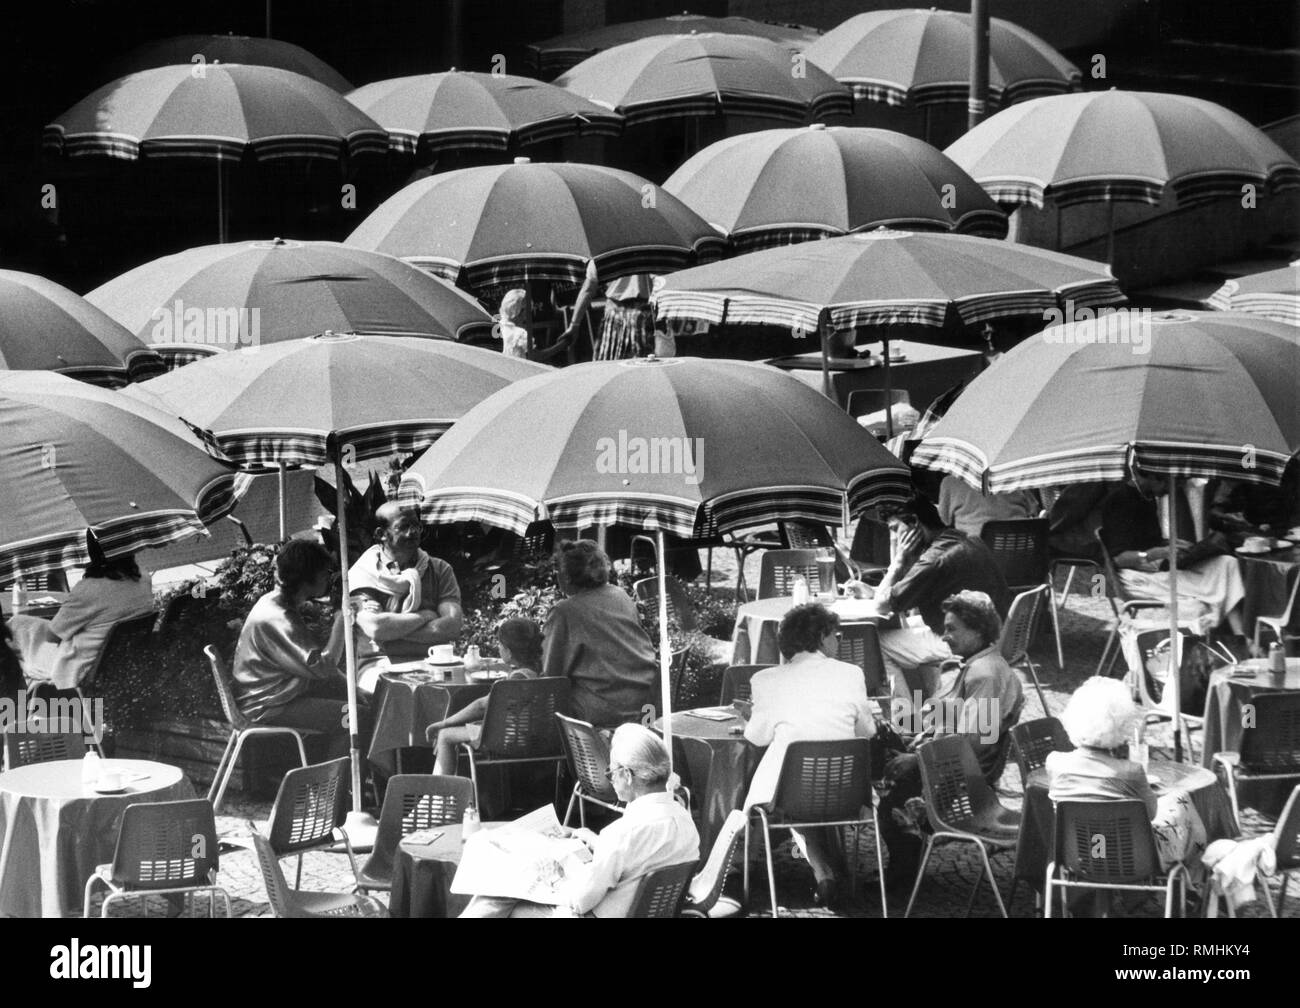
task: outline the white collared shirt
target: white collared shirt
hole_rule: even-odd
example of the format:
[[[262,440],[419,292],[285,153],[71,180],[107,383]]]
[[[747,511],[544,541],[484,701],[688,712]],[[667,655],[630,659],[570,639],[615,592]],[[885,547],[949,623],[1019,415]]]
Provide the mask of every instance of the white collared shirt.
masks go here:
[[[591,912],[598,917],[626,917],[642,878],[651,872],[676,864],[698,861],[700,856],[698,832],[688,812],[666,791],[639,796],[627,805],[622,816],[612,822],[598,834],[587,873],[569,880],[565,894],[568,905],[577,915]]]

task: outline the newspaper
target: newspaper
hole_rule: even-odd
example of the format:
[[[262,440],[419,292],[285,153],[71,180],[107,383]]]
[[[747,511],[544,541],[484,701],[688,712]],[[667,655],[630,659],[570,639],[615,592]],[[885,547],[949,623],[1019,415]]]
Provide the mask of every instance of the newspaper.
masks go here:
[[[585,843],[561,826],[552,806],[547,805],[511,823],[476,833],[466,841],[460,864],[450,888],[452,893],[516,899],[558,906],[565,902],[563,892],[567,882],[584,871],[592,855]]]

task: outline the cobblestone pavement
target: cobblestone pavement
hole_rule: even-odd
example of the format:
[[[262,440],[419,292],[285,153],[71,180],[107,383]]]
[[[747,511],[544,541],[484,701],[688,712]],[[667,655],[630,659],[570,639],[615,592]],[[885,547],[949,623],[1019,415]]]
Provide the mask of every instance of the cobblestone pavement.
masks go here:
[[[1111,616],[1104,598],[1075,593],[1061,614],[1061,634],[1066,657],[1065,669],[1057,669],[1050,630],[1039,638],[1033,650],[1047,702],[1053,713],[1058,715],[1076,686],[1094,673]],[[968,844],[942,845],[933,855],[912,914],[919,917],[961,917],[981,867],[977,852]],[[232,898],[235,917],[267,917],[271,915],[256,859],[251,850],[233,850],[222,853],[220,880]],[[788,840],[777,850],[776,867],[778,898],[783,908],[796,917],[837,916],[811,904],[812,874],[806,863],[790,857]],[[843,917],[879,917],[881,908],[873,838],[866,829],[860,847],[857,894]],[[310,853],[305,856],[302,888],[311,890],[350,891],[354,883],[345,854]],[[217,825],[222,838],[236,842],[249,835],[248,819],[264,822],[269,812],[269,802],[245,802],[229,798]],[[999,797],[1008,807],[1019,808],[1022,799],[1019,775],[1013,760],[999,785]],[[994,856],[993,867],[1004,900],[1009,893],[1014,865],[1014,851]],[[1022,884],[1008,907],[1013,917],[1036,914],[1034,894]],[[1274,821],[1243,808],[1242,833],[1250,837],[1272,829]],[[1168,728],[1150,727],[1153,759],[1171,757]],[[735,568],[718,555],[714,570],[714,588],[721,590],[734,584]],[[996,906],[985,883],[970,912],[973,917],[997,916]],[[760,867],[751,904],[755,912],[767,911],[766,881]],[[1023,721],[1043,716],[1042,704],[1028,681]],[[1159,917],[1163,908],[1152,898],[1129,912],[1132,916]],[[1284,915],[1300,918],[1300,901],[1293,888]],[[166,912],[162,899],[147,900],[151,916]],[[121,905],[123,915],[140,915],[141,901]],[[1268,915],[1259,903],[1246,906],[1242,916]],[[890,901],[890,916],[901,916],[907,901]],[[757,584],[757,562],[747,572],[749,585]],[[287,876],[292,884],[293,859],[283,862]],[[1199,736],[1193,735],[1193,756],[1199,756]]]

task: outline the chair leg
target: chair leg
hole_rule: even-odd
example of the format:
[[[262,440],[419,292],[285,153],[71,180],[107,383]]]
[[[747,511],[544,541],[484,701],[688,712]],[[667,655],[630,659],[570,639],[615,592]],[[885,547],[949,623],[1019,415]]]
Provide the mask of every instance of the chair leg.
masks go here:
[[[1059,608],[1065,605],[1070,593],[1073,578],[1077,569],[1074,565],[1070,565],[1067,569],[1067,578],[1062,592],[1058,600],[1054,604]]]
[[[1049,604],[1048,609],[1052,624],[1056,648],[1058,663],[1058,669],[1064,672],[1064,665],[1063,652],[1057,606]],[[1050,582],[1049,584],[1049,596],[1050,594]]]
[[[213,803],[214,815],[219,811],[223,803],[225,794],[234,771],[238,764],[238,759],[246,736],[241,733],[237,738],[234,751],[226,768],[215,802]]]
[[[872,814],[878,869],[878,873],[882,902],[882,918],[888,919],[885,870],[883,858],[883,844],[876,807],[873,802]]]
[[[304,739],[300,733],[296,731],[292,733],[297,745],[301,761],[301,766],[305,767],[309,765],[308,757],[305,751]]]
[[[1113,646],[1118,653],[1119,622],[1116,622],[1107,639],[1097,667],[1096,676],[1110,675],[1109,668],[1113,667],[1115,658],[1110,654]],[[1108,657],[1110,660],[1108,665]]]
[[[1044,717],[1050,717],[1051,713],[1048,705],[1034,664],[1026,652],[1024,656],[1024,663],[1032,681],[1044,712]]]
[[[770,899],[773,919],[779,918],[779,910],[776,891],[770,825],[767,821],[764,813],[760,810],[760,817],[763,827],[766,862]]]
[[[743,896],[746,907],[750,906],[750,863],[749,854],[750,846],[751,816],[747,810],[744,832],[744,848],[742,856],[743,869],[742,874],[742,888]]]
[[[1290,878],[1289,872],[1282,872],[1281,879],[1277,901],[1277,912],[1279,916],[1284,913],[1286,893]]]
[[[467,755],[470,769],[470,773],[474,797],[475,808],[481,810],[481,806],[477,774],[476,762],[472,748],[467,745],[462,747]]]
[[[97,881],[102,881],[98,873],[94,873],[87,880],[83,894],[83,919],[89,918],[91,908],[93,901],[93,894],[94,886]]]
[[[993,871],[987,850],[982,842],[975,841],[980,852],[983,864],[983,870],[987,872],[993,893],[1000,912],[1003,918],[1010,917],[1003,902]],[[976,889],[982,880],[982,874],[976,884]],[[973,893],[972,895],[972,906],[973,904]]]
[[[211,803],[214,799],[220,782],[224,772],[225,766],[238,737],[238,732],[232,729],[225,748],[215,769],[212,783],[209,790],[208,798]]]
[[[300,852],[297,856],[297,866],[295,883],[294,887],[296,891],[301,889],[301,879],[304,855]]]
[[[905,919],[909,917],[924,874],[933,845],[934,836],[927,836],[922,859],[918,869],[913,888],[904,916]]]
[[[1235,822],[1240,826],[1240,816],[1238,800],[1236,774],[1231,766],[1226,766],[1226,771],[1228,796],[1229,796],[1232,813]]]
[[[581,786],[576,784],[574,790],[567,807],[562,823],[565,827],[569,826],[575,803],[580,805],[578,788]]]

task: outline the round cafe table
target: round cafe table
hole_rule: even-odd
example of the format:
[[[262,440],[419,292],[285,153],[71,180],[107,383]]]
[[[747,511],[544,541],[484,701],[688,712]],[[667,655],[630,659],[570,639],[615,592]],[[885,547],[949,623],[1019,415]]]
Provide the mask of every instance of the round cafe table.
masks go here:
[[[193,798],[194,788],[179,768],[147,760],[114,759],[102,761],[100,770],[121,772],[126,788],[121,795],[101,795],[81,780],[83,761],[67,760],[28,765],[0,774],[0,917],[56,917],[80,915],[85,883],[97,866],[113,860],[122,813],[131,804]]]
[[[1178,789],[1188,793],[1206,829],[1207,841],[1238,837],[1238,828],[1226,793],[1212,772],[1200,767],[1161,760],[1149,762],[1148,775],[1158,781],[1152,786],[1158,797]],[[1026,783],[1022,817],[1017,846],[1015,879],[1027,881],[1041,892],[1047,865],[1051,859],[1054,824],[1053,804],[1048,796],[1047,770],[1040,767],[1031,773]]]
[[[782,663],[777,643],[777,632],[782,618],[795,605],[793,597],[783,596],[748,602],[738,607],[733,640],[732,664],[773,665]],[[829,607],[839,615],[842,625],[881,621],[873,600],[863,600],[839,598]]]
[[[373,737],[368,757],[372,765],[389,776],[398,771],[397,756],[403,748],[428,748],[425,731],[430,724],[462,709],[476,698],[487,695],[492,685],[491,681],[473,681],[461,664],[437,669],[419,661],[391,665],[379,675],[372,703],[377,712]],[[485,661],[485,668],[493,667]]]
[[[683,777],[691,790],[693,803],[700,812],[700,850],[707,854],[731,811],[742,808],[751,779],[765,750],[751,744],[740,734],[731,731],[744,723],[734,716],[724,720],[708,720],[683,711],[673,713],[671,727],[678,759],[686,764]],[[704,744],[679,745],[679,739],[692,739]],[[664,718],[658,718],[653,727],[662,733]]]
[[[1241,708],[1260,692],[1288,692],[1300,690],[1300,658],[1288,658],[1285,676],[1275,677],[1268,669],[1268,660],[1246,660],[1237,665],[1214,670],[1209,679],[1204,725],[1202,765],[1211,767],[1213,755],[1218,752],[1239,750],[1243,731]]]
[[[400,843],[395,856],[389,911],[393,918],[456,918],[467,906],[472,897],[451,893],[450,887],[457,871],[463,850],[461,824],[436,827],[435,831],[444,834],[432,844]],[[480,829],[490,829],[505,823],[482,823]]]

